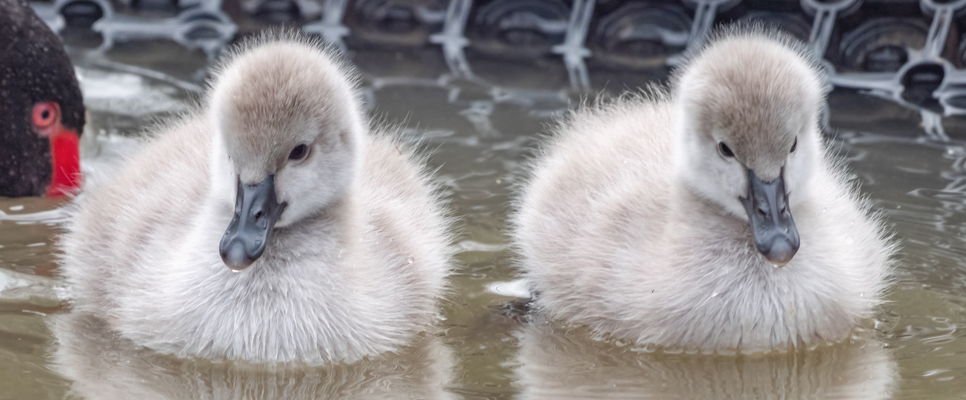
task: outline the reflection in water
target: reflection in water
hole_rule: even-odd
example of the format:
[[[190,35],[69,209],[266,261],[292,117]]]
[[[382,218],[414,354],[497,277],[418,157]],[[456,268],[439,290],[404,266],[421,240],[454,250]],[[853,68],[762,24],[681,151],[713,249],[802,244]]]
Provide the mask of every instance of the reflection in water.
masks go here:
[[[73,333],[56,328],[59,339],[75,345],[51,350],[46,320],[63,311],[65,293],[59,279],[49,277],[57,270],[54,241],[63,203],[45,198],[0,199],[0,235],[0,399],[60,399],[68,389],[91,398],[186,398],[277,397],[315,390],[319,398],[357,398],[356,390],[373,392],[372,397],[445,397],[442,387],[468,398],[511,398],[520,390],[530,398],[591,396],[673,398],[744,398],[805,397],[814,387],[816,398],[834,398],[830,388],[863,387],[838,381],[839,376],[858,383],[863,373],[869,393],[887,396],[889,386],[896,386],[895,399],[960,398],[966,389],[966,237],[966,155],[962,132],[966,132],[966,117],[943,118],[951,142],[939,142],[922,133],[920,113],[868,96],[837,90],[830,99],[829,141],[847,161],[862,189],[886,213],[903,245],[895,288],[877,318],[884,322],[877,329],[890,350],[846,344],[801,355],[773,356],[769,359],[643,354],[593,340],[580,333],[534,336],[549,327],[539,324],[529,336],[520,333],[520,325],[503,315],[508,298],[524,295],[525,285],[486,287],[518,278],[503,236],[507,208],[524,162],[551,116],[561,115],[568,106],[568,94],[550,83],[523,90],[452,79],[443,60],[433,63],[438,50],[416,53],[356,51],[350,59],[366,76],[368,100],[374,119],[403,123],[427,150],[466,234],[460,238],[460,267],[453,279],[454,295],[442,308],[447,343],[457,357],[455,363],[437,342],[431,351],[415,351],[392,369],[392,361],[363,363],[332,371],[261,371],[234,365],[179,360],[130,347],[94,324]],[[191,102],[201,86],[185,81],[197,68],[185,54],[145,43],[105,58],[76,58],[85,90],[92,91],[90,130],[96,156],[132,153],[103,140],[137,136],[148,122],[179,111],[180,101]],[[612,93],[662,77],[650,72],[624,74],[599,70],[590,76],[596,88],[607,87]],[[533,81],[540,68],[498,63],[474,64],[474,73],[513,82]],[[517,355],[518,339],[523,339],[522,355]],[[374,369],[371,379],[359,371]],[[897,368],[901,373],[902,383],[895,383]],[[416,364],[413,374],[402,372]]]
[[[595,339],[586,329],[568,329],[558,324],[541,321],[524,326],[519,333],[520,349],[517,361],[517,376],[523,399],[590,398],[715,399],[721,398],[844,399],[885,399],[891,397],[897,385],[897,366],[889,351],[877,340],[858,338],[852,343],[779,354],[740,356],[670,354],[644,351],[618,341]]]
[[[449,349],[435,335],[423,335],[417,339],[417,343],[399,352],[353,363],[322,367],[300,367],[281,365],[253,365],[233,363],[213,363],[207,360],[174,358],[135,345],[109,329],[104,321],[87,314],[72,313],[51,318],[50,325],[57,342],[53,351],[53,369],[74,381],[71,389],[86,399],[307,399],[339,397],[359,399],[376,398],[412,398],[439,399],[452,398],[444,388],[451,380],[454,359]]]

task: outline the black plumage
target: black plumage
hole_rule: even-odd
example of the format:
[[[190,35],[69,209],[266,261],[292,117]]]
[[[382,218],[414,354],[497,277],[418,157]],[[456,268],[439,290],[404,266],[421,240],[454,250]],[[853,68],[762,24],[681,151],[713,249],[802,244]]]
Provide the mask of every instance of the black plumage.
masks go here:
[[[62,125],[80,134],[85,121],[82,95],[71,63],[58,38],[33,11],[25,0],[0,0],[0,197],[41,196],[51,179],[52,172],[49,140],[36,134],[33,129],[32,112],[34,105],[40,102],[51,101],[60,104]]]

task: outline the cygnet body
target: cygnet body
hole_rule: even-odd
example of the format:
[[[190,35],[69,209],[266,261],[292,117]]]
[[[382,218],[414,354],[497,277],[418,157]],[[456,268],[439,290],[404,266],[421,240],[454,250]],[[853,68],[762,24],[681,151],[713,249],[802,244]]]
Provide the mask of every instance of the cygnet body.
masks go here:
[[[672,78],[670,94],[658,90],[575,112],[558,126],[557,132],[539,152],[514,214],[514,238],[539,308],[552,316],[637,342],[700,352],[749,353],[816,345],[844,340],[859,321],[870,316],[888,282],[893,249],[880,219],[828,151],[818,123],[826,89],[815,63],[793,39],[754,28],[733,28],[719,33]]]
[[[113,178],[90,191],[79,207],[63,239],[63,272],[72,287],[73,307],[105,319],[116,331],[140,345],[174,355],[259,362],[291,361],[310,363],[348,362],[396,349],[432,324],[438,299],[445,293],[451,255],[448,218],[421,159],[386,134],[370,133],[349,70],[314,41],[285,33],[265,35],[236,48],[216,72],[212,86],[201,109],[166,127]]]

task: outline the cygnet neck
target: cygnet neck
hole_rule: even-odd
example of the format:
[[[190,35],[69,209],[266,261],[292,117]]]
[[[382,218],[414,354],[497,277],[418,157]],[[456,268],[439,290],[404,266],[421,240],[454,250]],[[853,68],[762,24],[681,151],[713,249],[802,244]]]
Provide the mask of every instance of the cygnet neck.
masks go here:
[[[356,202],[351,194],[347,194],[336,202],[314,214],[308,216],[283,227],[276,227],[274,234],[262,257],[268,260],[280,259],[292,260],[313,255],[342,264],[354,264],[349,258],[362,245],[359,233],[363,231],[360,215]],[[312,243],[307,248],[305,243]]]
[[[692,224],[700,222],[702,226],[707,224],[724,225],[731,229],[742,230],[748,222],[744,215],[735,215],[719,204],[705,197],[683,180],[675,179],[670,189],[668,203],[671,209],[669,224]]]

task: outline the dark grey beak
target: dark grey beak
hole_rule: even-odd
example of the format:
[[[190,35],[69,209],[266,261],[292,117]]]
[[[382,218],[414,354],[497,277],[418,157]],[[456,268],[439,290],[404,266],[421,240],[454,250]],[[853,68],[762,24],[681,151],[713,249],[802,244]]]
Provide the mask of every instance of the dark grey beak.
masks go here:
[[[747,213],[753,231],[757,249],[771,263],[780,267],[785,265],[793,258],[800,246],[800,238],[788,206],[787,196],[784,185],[784,171],[775,179],[769,182],[762,182],[753,171],[748,169],[748,196],[741,198]]]
[[[270,238],[275,224],[285,208],[285,204],[279,204],[276,199],[274,181],[274,175],[271,175],[257,184],[245,185],[239,179],[238,183],[234,217],[220,243],[219,252],[225,264],[232,270],[239,271],[248,267],[262,255]]]

